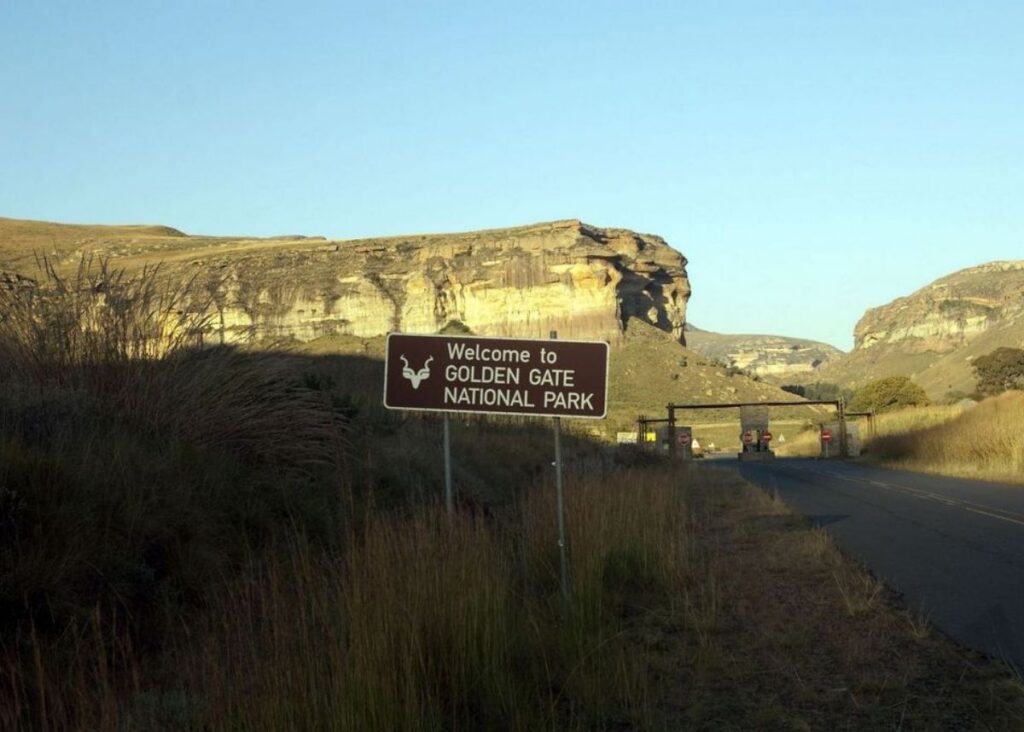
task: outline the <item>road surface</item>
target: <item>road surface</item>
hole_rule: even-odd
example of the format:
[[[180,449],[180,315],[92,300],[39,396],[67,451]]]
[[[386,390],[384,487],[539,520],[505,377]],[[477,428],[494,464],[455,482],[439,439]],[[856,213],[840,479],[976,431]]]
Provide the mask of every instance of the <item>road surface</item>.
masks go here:
[[[805,459],[781,459],[764,463],[734,463],[746,479],[777,493],[782,500],[834,536],[843,549],[863,562],[877,577],[904,594],[908,605],[924,612],[936,627],[965,645],[1006,661],[1024,672],[1024,487],[926,475],[841,462]]]

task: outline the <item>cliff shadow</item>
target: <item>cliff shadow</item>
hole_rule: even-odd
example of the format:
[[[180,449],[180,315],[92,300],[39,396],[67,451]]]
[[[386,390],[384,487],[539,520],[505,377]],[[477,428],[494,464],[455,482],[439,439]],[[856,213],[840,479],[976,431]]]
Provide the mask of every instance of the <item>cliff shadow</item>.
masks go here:
[[[617,286],[617,297],[619,304],[619,315],[620,325],[623,331],[627,330],[629,318],[635,318],[672,335],[675,327],[668,313],[670,301],[664,289],[673,284],[673,280],[662,268],[649,275],[641,275],[629,270],[620,270],[622,277]]]

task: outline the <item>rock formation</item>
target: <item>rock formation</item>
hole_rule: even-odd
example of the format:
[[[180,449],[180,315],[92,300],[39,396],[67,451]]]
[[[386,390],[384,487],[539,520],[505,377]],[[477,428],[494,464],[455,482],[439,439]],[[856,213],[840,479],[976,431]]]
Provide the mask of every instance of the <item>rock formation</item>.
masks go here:
[[[82,227],[0,219],[0,269],[28,271],[26,254],[32,246],[67,268],[87,254],[110,256],[114,265],[132,269],[161,262],[165,272],[197,278],[213,301],[214,321],[210,337],[230,343],[286,339],[309,341],[325,335],[377,336],[393,331],[432,333],[453,325],[483,335],[542,337],[557,329],[560,338],[617,340],[633,318],[652,324],[682,342],[689,289],[685,258],[659,237],[618,229],[602,229],[573,220],[485,231],[344,241],[287,237],[268,239],[193,237],[162,227]]]
[[[810,378],[819,369],[832,360],[843,356],[842,351],[828,344],[816,341],[771,335],[748,335],[715,333],[695,328],[687,324],[687,345],[710,361],[733,367],[754,375],[780,383],[785,383],[794,377]]]
[[[1000,346],[1024,347],[1024,261],[999,261],[963,270],[937,280],[913,293],[866,312],[855,327],[855,348],[850,354],[826,366],[814,379],[854,386],[870,380],[892,375],[909,375],[925,388],[934,399],[955,399],[958,393],[970,393],[975,388],[971,360]]]
[[[867,310],[855,327],[855,350],[863,350],[885,345],[897,344],[904,350],[911,353],[929,352],[942,354],[956,350],[987,330],[1024,317],[1024,261],[991,263],[964,270],[940,279],[909,296],[899,298],[888,304]]]

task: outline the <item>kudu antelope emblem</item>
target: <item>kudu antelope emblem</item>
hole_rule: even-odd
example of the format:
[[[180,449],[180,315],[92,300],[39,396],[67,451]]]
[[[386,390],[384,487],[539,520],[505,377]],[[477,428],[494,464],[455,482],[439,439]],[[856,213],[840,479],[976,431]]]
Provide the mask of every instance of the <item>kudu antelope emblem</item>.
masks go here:
[[[428,357],[423,366],[419,371],[415,371],[409,366],[409,362],[403,354],[399,357],[404,364],[402,372],[403,377],[410,381],[414,389],[418,389],[421,382],[429,378],[430,374],[429,363],[433,360],[433,356]]]

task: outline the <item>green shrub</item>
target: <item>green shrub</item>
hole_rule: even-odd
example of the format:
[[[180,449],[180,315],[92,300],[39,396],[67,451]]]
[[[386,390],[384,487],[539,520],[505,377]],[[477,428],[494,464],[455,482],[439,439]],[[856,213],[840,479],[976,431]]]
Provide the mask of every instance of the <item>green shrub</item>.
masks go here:
[[[930,406],[931,401],[923,389],[909,378],[904,376],[893,376],[873,381],[858,389],[854,394],[849,406],[852,411],[865,411],[884,412],[911,406]]]
[[[1010,347],[1000,347],[989,353],[975,359],[972,365],[977,381],[977,391],[979,396],[990,396],[997,395],[1006,391],[1024,389],[1024,350]]]

